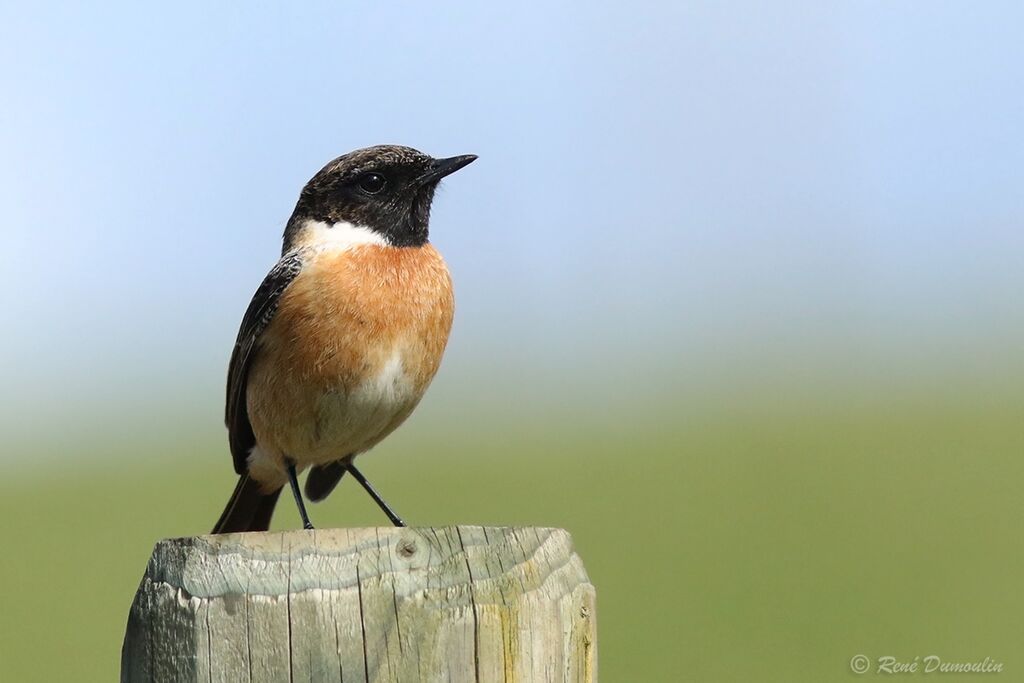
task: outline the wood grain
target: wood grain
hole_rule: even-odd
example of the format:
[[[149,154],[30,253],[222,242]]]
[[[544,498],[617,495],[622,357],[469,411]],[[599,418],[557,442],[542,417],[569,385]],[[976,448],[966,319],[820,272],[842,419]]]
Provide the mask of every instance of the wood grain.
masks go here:
[[[355,682],[432,681],[539,681],[588,682],[597,680],[595,593],[567,532],[557,529],[458,526],[442,528],[371,528],[236,534],[170,539],[157,544],[131,608],[122,654],[122,681],[334,681]]]

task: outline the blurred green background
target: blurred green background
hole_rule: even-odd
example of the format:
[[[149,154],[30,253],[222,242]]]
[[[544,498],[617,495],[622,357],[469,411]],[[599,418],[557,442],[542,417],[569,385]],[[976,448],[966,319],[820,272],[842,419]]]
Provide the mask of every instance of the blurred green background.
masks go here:
[[[280,4],[154,7],[5,4],[0,9],[2,267],[0,510],[9,545],[0,558],[0,681],[114,680],[127,611],[155,541],[208,531],[235,483],[221,419],[224,373],[240,315],[279,250],[279,235],[303,183],[330,157],[367,144],[401,142],[438,155],[478,153],[480,161],[446,183],[435,204],[431,236],[451,265],[458,297],[457,321],[442,370],[414,418],[362,461],[365,473],[412,524],[534,524],[570,529],[598,593],[600,671],[603,681],[850,681],[853,655],[1003,662],[999,680],[1024,680],[1024,539],[1024,306],[1024,54],[1019,3],[555,3],[516,6]],[[310,513],[319,527],[380,525],[385,519],[349,481]],[[295,507],[285,500],[274,526],[296,528]]]
[[[598,590],[600,674],[607,681],[744,680],[775,681],[847,679],[849,658],[857,654],[1004,660],[1007,680],[1016,680],[1021,661],[1024,546],[1020,538],[1024,394],[951,382],[945,391],[851,397],[835,389],[823,394],[786,399],[787,387],[752,394],[739,403],[658,401],[646,415],[622,405],[608,415],[516,425],[487,423],[434,432],[430,420],[444,411],[428,400],[421,415],[365,459],[367,469],[400,512],[418,524],[480,523],[557,525],[569,528]],[[122,439],[100,454],[90,467],[22,468],[5,476],[1,513],[8,522],[8,548],[0,576],[8,591],[4,601],[3,680],[110,680],[116,676],[127,609],[152,545],[159,538],[207,531],[233,484],[217,433],[174,434],[175,449]],[[347,481],[332,498],[310,511],[320,525],[377,525],[385,521],[367,498]],[[295,507],[284,501],[274,527],[296,528]]]
[[[853,654],[976,660],[989,656],[1007,667],[999,679],[1014,680],[1022,662],[1024,544],[1020,538],[1024,396],[1012,386],[950,381],[943,390],[902,393],[804,392],[786,384],[749,391],[740,398],[684,403],[667,396],[639,412],[632,400],[610,407],[606,415],[559,415],[525,424],[466,421],[441,432],[430,427],[448,411],[429,400],[412,422],[365,459],[365,468],[403,515],[416,524],[537,524],[569,528],[598,592],[600,675],[608,681],[744,680],[844,680]],[[160,537],[206,532],[234,482],[218,434],[192,431],[168,437],[175,447],[111,438],[108,450],[73,454],[96,457],[88,469],[71,465],[8,472],[0,499],[10,544],[0,575],[6,590],[2,647],[3,680],[109,680],[115,677],[127,609],[153,543]],[[380,525],[385,521],[363,493],[346,482],[329,500],[312,508],[313,522],[323,526]],[[294,506],[284,500],[274,528],[297,528]]]

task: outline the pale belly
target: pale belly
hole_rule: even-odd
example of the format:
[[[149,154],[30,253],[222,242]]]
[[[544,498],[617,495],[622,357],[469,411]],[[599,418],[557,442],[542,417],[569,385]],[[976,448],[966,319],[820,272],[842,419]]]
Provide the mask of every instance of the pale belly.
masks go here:
[[[315,381],[296,373],[271,373],[272,362],[254,369],[254,376],[266,375],[264,380],[250,383],[248,393],[249,412],[257,437],[257,445],[249,459],[249,470],[259,481],[276,484],[283,481],[285,458],[294,463],[300,470],[313,465],[328,463],[369,450],[403,423],[419,403],[426,387],[407,369],[409,361],[418,356],[415,349],[394,349],[376,369],[353,384],[350,377],[338,376],[332,381],[321,374]]]
[[[315,397],[310,408],[313,426],[305,439],[299,438],[295,448],[302,451],[301,459],[311,464],[323,464],[351,454],[358,454],[371,448],[395,429],[409,416],[422,397],[423,392],[416,387],[406,371],[404,354],[396,350],[375,376],[368,377],[352,390],[339,386],[321,393]]]

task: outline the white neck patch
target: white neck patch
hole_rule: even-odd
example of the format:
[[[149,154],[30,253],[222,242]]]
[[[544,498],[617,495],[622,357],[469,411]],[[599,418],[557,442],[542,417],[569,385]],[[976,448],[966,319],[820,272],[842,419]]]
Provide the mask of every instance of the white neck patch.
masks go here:
[[[298,236],[298,241],[307,246],[344,250],[358,245],[371,244],[384,246],[388,244],[384,236],[367,227],[341,221],[332,224],[315,220],[306,220]]]

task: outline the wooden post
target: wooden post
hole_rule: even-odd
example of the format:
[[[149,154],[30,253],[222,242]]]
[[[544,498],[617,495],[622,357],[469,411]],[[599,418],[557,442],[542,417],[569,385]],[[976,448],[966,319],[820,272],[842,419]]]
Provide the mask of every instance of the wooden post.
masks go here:
[[[597,680],[595,593],[567,532],[557,529],[459,526],[442,528],[376,528],[232,534],[171,539],[157,543],[131,608],[122,652],[121,681],[218,681],[334,681],[375,683],[397,681],[458,681],[589,682]]]

